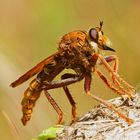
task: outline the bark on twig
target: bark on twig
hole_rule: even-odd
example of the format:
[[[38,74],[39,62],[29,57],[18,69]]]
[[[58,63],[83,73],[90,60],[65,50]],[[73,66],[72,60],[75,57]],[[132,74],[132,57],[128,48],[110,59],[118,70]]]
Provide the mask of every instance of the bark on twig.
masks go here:
[[[128,126],[126,122],[119,117],[118,118],[117,114],[108,109],[105,105],[100,105],[95,108],[87,113],[81,118],[70,126],[64,126],[64,128],[62,132],[58,134],[56,140],[132,140],[132,139],[136,140],[140,139],[140,95],[139,97],[137,93],[132,101],[124,100],[121,97],[113,99],[109,101],[111,103],[121,112],[130,118],[134,120],[134,122],[132,125]]]

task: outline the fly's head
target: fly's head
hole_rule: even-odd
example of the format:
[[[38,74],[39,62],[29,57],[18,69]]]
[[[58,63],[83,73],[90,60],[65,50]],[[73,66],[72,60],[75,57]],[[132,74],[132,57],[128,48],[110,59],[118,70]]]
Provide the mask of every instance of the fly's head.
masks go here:
[[[115,51],[115,50],[111,48],[112,43],[111,42],[108,37],[105,36],[102,30],[103,22],[100,22],[100,27],[92,28],[89,30],[88,35],[88,39],[89,43],[93,48],[94,52],[97,53],[101,51],[99,50],[104,50]]]

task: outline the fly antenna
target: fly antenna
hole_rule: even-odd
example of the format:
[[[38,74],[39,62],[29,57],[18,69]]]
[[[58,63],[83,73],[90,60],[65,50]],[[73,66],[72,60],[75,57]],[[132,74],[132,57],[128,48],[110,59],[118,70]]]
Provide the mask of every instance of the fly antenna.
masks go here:
[[[100,30],[101,30],[103,25],[103,21],[100,21]]]

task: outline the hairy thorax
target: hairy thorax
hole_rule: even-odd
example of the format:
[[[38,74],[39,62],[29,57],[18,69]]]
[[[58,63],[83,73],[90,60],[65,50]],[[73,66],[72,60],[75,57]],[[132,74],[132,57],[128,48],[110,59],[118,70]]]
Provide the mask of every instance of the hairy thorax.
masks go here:
[[[93,57],[94,51],[91,45],[89,44],[87,36],[87,32],[85,31],[76,31],[72,32],[63,36],[59,44],[59,48],[58,49],[63,52],[63,56],[64,54],[66,59],[67,58],[69,65],[66,67],[69,68],[76,70],[80,67],[80,69],[82,68],[83,70],[90,69],[91,65],[94,65],[95,62],[90,62],[92,55]]]

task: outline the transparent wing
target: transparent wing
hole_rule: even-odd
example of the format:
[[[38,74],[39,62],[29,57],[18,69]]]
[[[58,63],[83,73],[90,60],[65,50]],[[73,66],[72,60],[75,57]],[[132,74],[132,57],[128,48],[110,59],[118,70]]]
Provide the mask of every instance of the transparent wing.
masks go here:
[[[10,84],[11,87],[16,87],[21,84],[23,83],[38,73],[43,69],[44,65],[49,63],[54,57],[55,56],[59,53],[61,52],[57,52],[53,54],[48,57],[39,63],[31,69],[25,73],[25,74],[20,77],[15,81]]]

